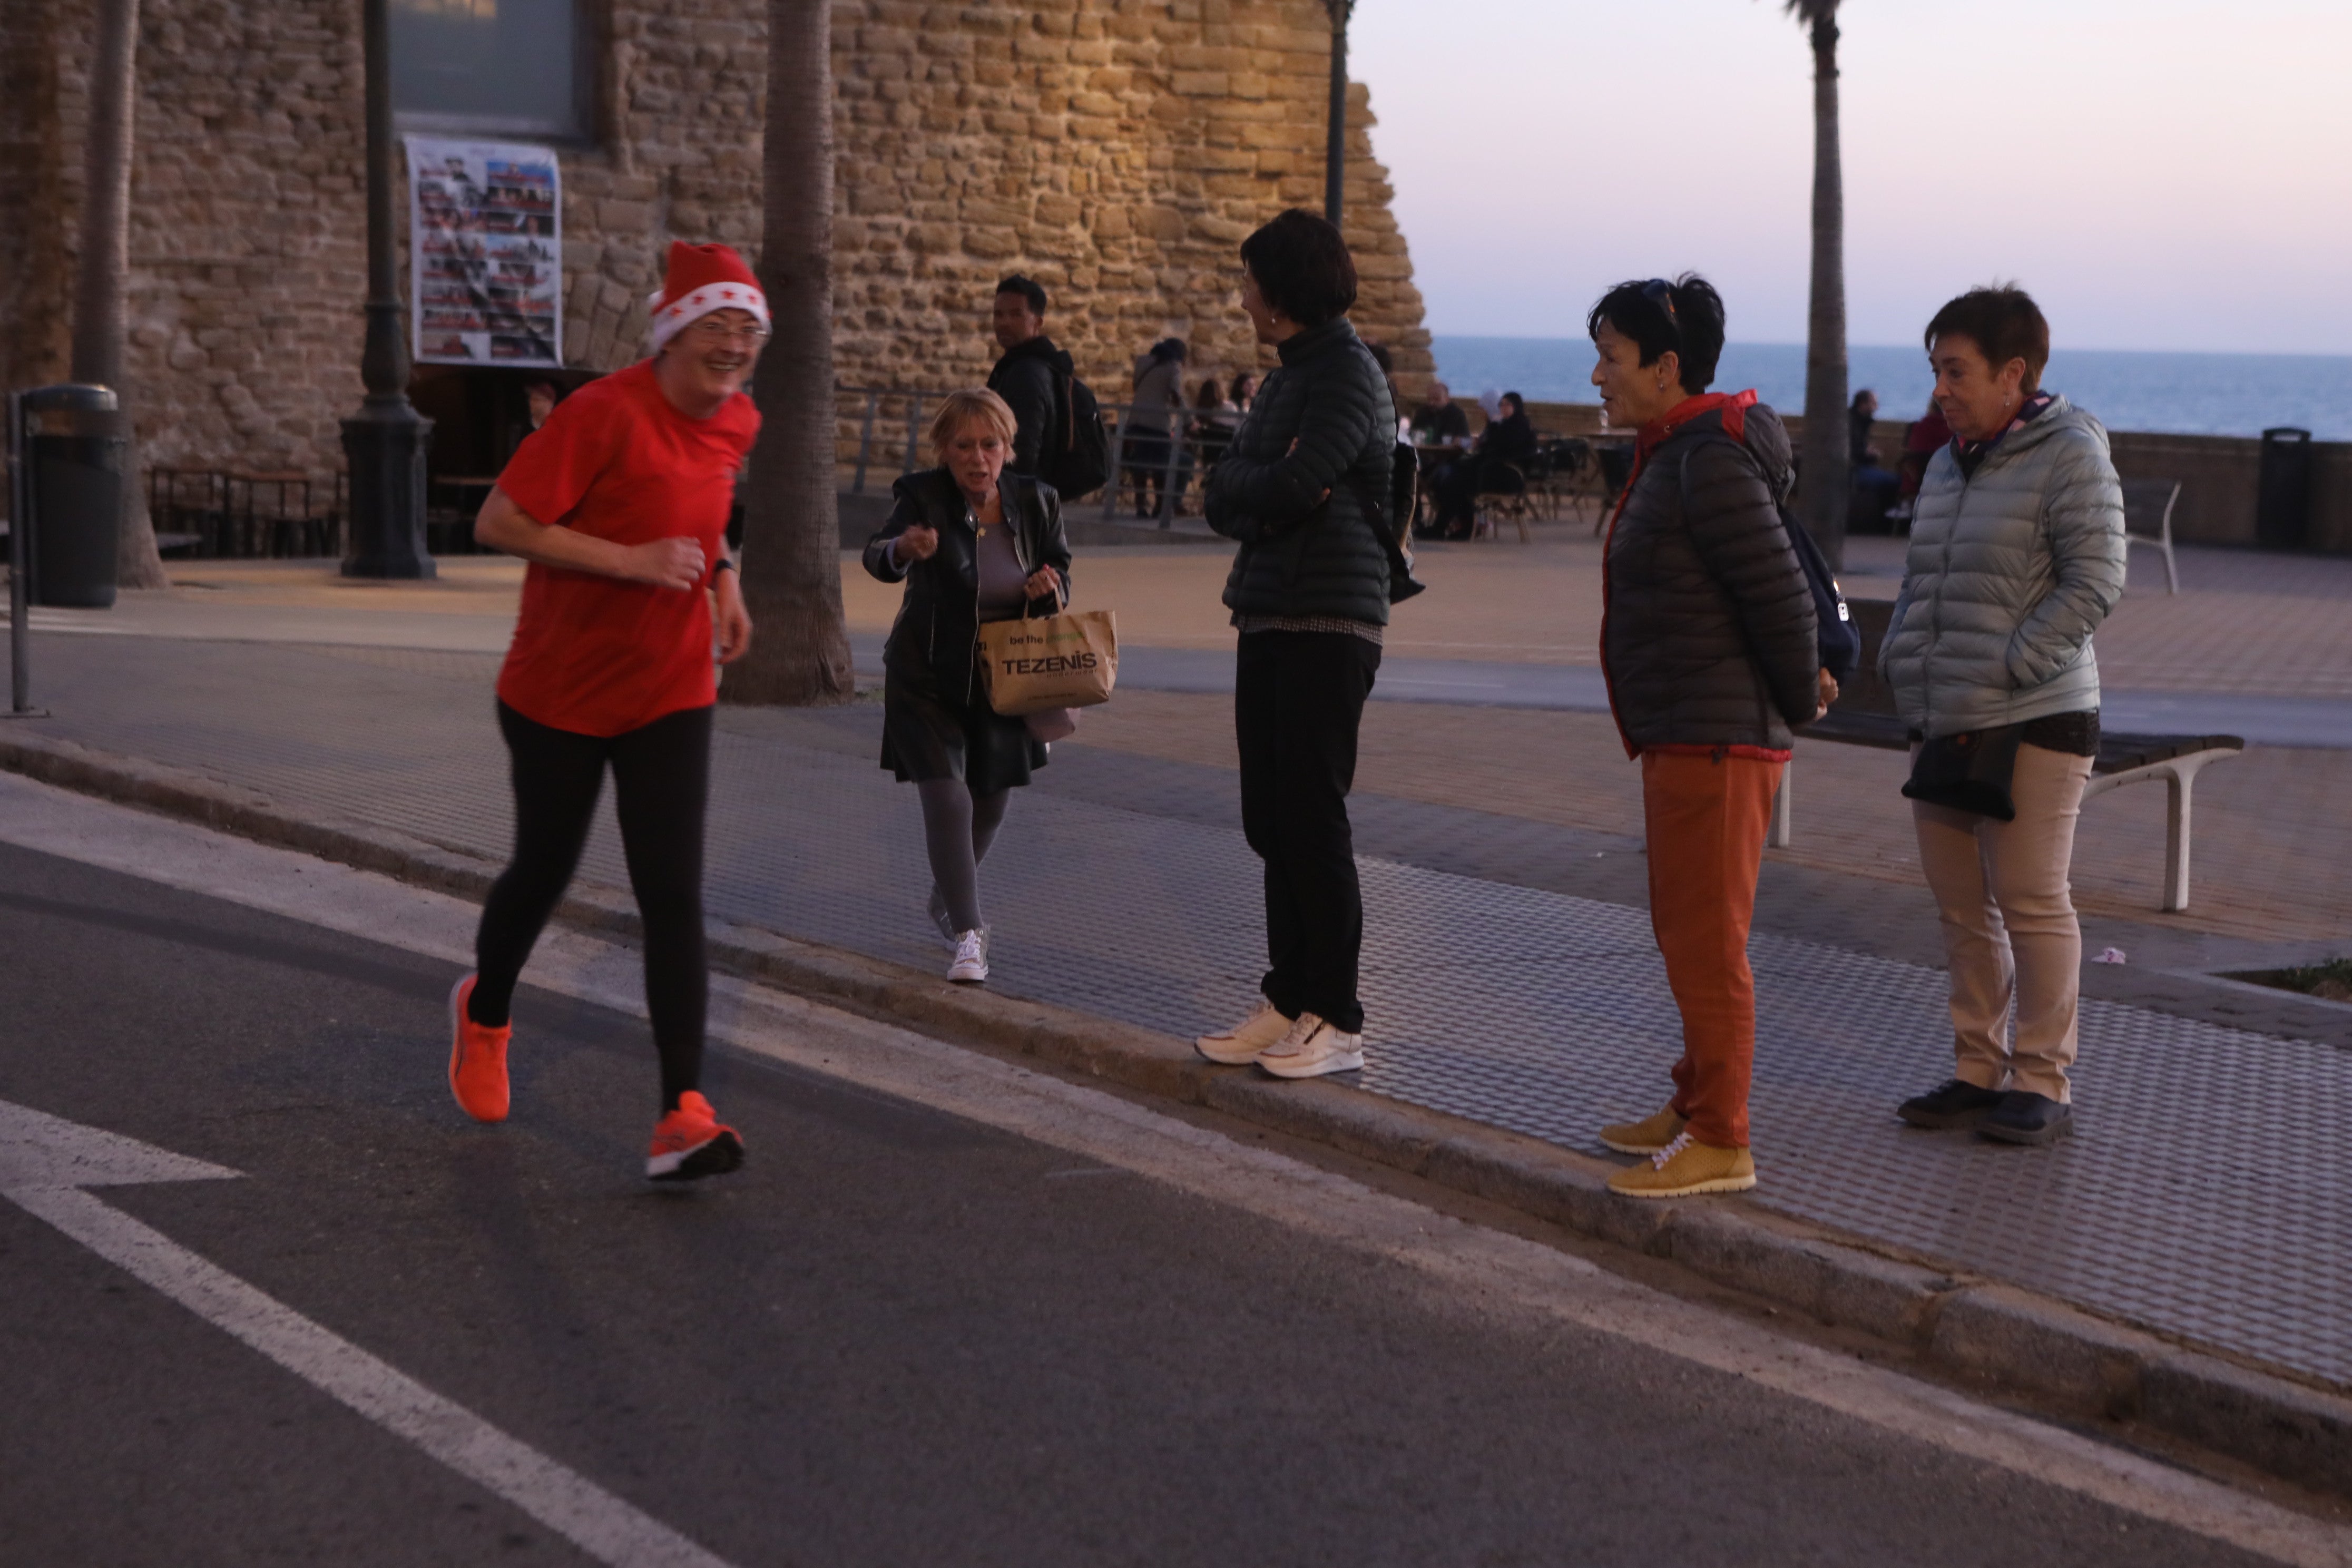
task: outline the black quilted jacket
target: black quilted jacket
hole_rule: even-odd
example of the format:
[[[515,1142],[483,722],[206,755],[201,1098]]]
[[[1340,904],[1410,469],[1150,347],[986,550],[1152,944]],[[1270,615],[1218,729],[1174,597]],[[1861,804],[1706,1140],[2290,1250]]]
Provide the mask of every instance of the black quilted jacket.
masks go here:
[[[1282,366],[1270,373],[1226,451],[1210,475],[1204,510],[1212,529],[1241,542],[1222,600],[1238,615],[1333,616],[1385,626],[1389,618],[1388,556],[1366,513],[1365,496],[1385,504],[1396,437],[1396,417],[1385,378],[1345,317],[1295,335],[1279,346]]]
[[[1769,406],[1746,406],[1739,439],[1730,437],[1724,407],[1712,407],[1674,428],[1644,459],[1611,534],[1605,558],[1602,657],[1613,710],[1630,753],[1651,748],[1742,746],[1785,752],[1791,744],[1791,727],[1810,721],[1817,705],[1818,652],[1813,599],[1775,504],[1791,483],[1790,450],[1785,429]]]

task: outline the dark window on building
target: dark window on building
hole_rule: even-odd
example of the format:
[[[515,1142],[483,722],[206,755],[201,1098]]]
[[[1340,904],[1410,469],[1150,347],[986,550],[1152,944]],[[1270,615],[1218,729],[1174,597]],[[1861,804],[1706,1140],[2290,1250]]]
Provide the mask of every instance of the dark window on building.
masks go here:
[[[394,102],[400,129],[425,132],[504,134],[586,142],[592,136],[594,55],[583,0],[389,0],[390,68]]]

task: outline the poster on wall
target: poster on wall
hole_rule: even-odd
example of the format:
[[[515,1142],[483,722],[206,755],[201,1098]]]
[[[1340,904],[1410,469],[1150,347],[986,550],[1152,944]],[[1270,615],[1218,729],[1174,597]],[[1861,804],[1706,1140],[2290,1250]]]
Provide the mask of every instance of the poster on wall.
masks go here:
[[[560,173],[555,153],[537,146],[405,136],[410,179],[413,353],[418,363],[560,368],[562,303]]]

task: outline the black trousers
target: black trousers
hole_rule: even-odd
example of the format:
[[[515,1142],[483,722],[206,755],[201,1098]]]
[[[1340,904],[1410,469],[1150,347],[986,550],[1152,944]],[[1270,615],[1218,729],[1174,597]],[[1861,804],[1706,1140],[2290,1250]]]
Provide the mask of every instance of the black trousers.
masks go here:
[[[488,895],[477,939],[478,979],[467,1011],[475,1021],[493,1027],[507,1024],[519,973],[577,868],[608,763],[615,779],[616,812],[628,873],[643,921],[646,995],[661,1070],[663,1111],[675,1110],[679,1094],[698,1088],[709,1000],[701,883],[713,710],[683,710],[614,738],[589,736],[541,725],[500,702],[497,713],[509,753],[516,816],[515,856]]]
[[[1434,531],[1446,535],[1466,535],[1474,524],[1476,500],[1485,487],[1486,467],[1475,458],[1463,458],[1442,468],[1433,482],[1435,502]]]
[[[1346,1032],[1361,1032],[1364,1013],[1357,991],[1362,932],[1362,905],[1346,803],[1355,772],[1360,716],[1381,661],[1378,646],[1349,633],[1258,631],[1238,637],[1235,703],[1244,827],[1248,844],[1263,861],[1269,968],[1261,984],[1265,996],[1287,1016],[1310,1010]]]

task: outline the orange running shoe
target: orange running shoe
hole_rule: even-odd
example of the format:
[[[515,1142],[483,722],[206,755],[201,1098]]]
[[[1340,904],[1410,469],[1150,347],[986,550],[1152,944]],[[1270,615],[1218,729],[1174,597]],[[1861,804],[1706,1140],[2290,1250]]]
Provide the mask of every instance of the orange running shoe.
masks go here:
[[[506,1058],[512,1026],[492,1028],[472,1022],[466,1010],[478,976],[468,973],[455,984],[449,999],[453,1041],[447,1077],[453,1096],[462,1110],[478,1122],[496,1123],[507,1119],[509,1107],[509,1089]]]
[[[698,1092],[688,1091],[680,1095],[678,1108],[662,1117],[655,1129],[646,1161],[647,1178],[658,1181],[689,1181],[736,1171],[743,1162],[743,1146],[736,1131],[719,1122],[708,1100]]]

